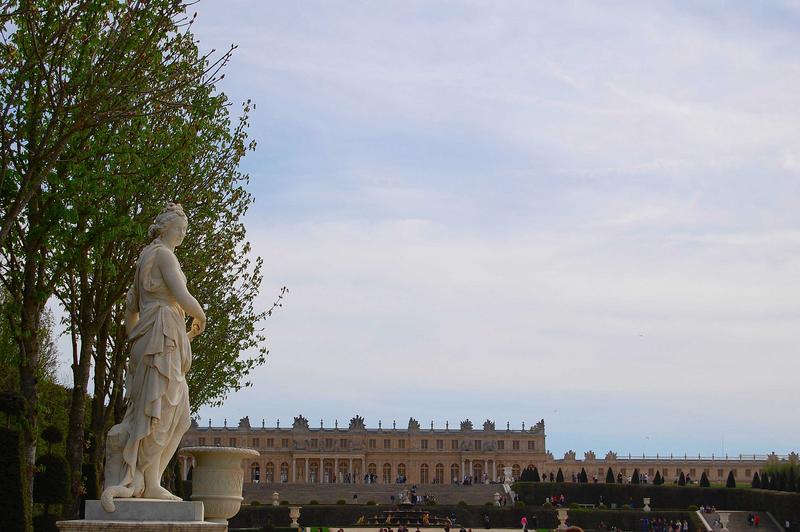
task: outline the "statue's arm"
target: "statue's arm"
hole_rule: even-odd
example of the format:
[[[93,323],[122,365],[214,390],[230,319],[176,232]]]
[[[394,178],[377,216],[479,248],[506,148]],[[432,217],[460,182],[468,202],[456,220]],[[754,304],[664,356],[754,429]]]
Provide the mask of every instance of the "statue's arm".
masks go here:
[[[180,266],[174,254],[161,248],[157,255],[157,264],[161,272],[162,277],[165,283],[186,313],[194,318],[192,325],[192,329],[196,331],[196,334],[202,333],[206,324],[206,317],[202,308],[198,302],[189,292],[183,277],[181,274]]]
[[[126,307],[124,316],[124,320],[126,335],[130,336],[131,332],[139,320],[139,314],[138,303],[136,300],[136,296],[134,287],[131,287],[127,293],[126,302]]]

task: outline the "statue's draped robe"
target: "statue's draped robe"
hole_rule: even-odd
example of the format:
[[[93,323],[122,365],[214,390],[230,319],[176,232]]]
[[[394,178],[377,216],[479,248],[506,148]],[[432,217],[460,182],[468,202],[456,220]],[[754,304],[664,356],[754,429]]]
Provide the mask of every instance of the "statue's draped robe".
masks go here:
[[[184,377],[191,365],[191,348],[186,332],[185,313],[159,275],[153,275],[157,254],[173,252],[157,240],[145,248],[138,259],[134,282],[127,296],[127,312],[139,312],[139,320],[129,335],[132,346],[126,381],[127,409],[123,421],[109,430],[105,487],[116,486],[134,488],[133,496],[141,496],[143,472],[152,467],[158,467],[160,479],[180,439],[191,424],[187,384]]]

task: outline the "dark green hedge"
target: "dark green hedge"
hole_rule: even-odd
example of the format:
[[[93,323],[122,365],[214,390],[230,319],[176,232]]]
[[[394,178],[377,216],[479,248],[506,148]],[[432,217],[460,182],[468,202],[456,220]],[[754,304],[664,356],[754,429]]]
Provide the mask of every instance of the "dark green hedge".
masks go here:
[[[555,529],[558,525],[556,510],[539,508],[504,508],[480,506],[461,507],[455,506],[436,506],[429,509],[433,515],[444,517],[455,513],[457,524],[478,530],[484,528],[484,515],[489,515],[490,525],[494,528],[519,528],[521,517],[526,516],[531,526],[535,515],[537,528]],[[688,520],[690,524],[689,532],[696,532],[704,530],[695,513],[688,511],[657,511],[646,513],[634,510],[570,510],[569,523],[587,529],[596,529],[601,520],[609,527],[615,526],[628,530],[639,530],[642,518],[646,516],[651,520],[660,517],[669,520]],[[352,526],[360,516],[370,517],[390,508],[389,506],[343,505],[314,505],[302,507],[299,525],[309,527],[323,526],[330,527],[345,527]],[[254,529],[263,527],[268,523],[275,527],[285,527],[290,524],[289,509],[285,507],[261,506],[243,506],[238,514],[229,522],[230,529]]]
[[[20,434],[16,431],[4,428],[0,428],[0,474],[0,530],[6,531],[23,530],[25,525],[25,516],[29,515],[30,509],[22,497],[23,489],[23,479],[22,469],[24,462],[20,443]]]
[[[688,520],[690,532],[703,532],[705,528],[696,513],[688,511],[654,511],[647,513],[640,510],[569,510],[569,525],[581,527],[585,530],[597,530],[601,520],[609,529],[614,526],[626,530],[641,530],[642,519],[646,517],[650,520],[661,518],[669,521]]]
[[[523,515],[530,519],[536,514],[539,528],[555,528],[558,524],[555,510],[488,507],[483,505],[475,506],[436,505],[426,507],[432,515],[443,517],[455,514],[457,523],[466,527],[484,528],[484,515],[488,515],[492,527],[517,528]],[[342,527],[353,526],[361,515],[368,518],[392,508],[388,505],[303,505],[299,522],[301,526],[317,526]],[[253,528],[262,527],[269,522],[275,527],[288,526],[290,522],[288,506],[243,506],[238,514],[230,520],[230,528]]]
[[[651,507],[656,510],[666,509],[685,510],[691,505],[710,505],[731,510],[754,511],[769,511],[781,522],[788,519],[792,522],[800,522],[800,494],[756,489],[704,488],[694,486],[614,484],[550,483],[525,483],[519,482],[514,485],[515,492],[528,504],[541,505],[546,497],[565,495],[568,503],[599,504],[601,495],[606,506],[614,502],[618,505],[629,504],[634,508],[641,508],[645,497],[651,497]]]

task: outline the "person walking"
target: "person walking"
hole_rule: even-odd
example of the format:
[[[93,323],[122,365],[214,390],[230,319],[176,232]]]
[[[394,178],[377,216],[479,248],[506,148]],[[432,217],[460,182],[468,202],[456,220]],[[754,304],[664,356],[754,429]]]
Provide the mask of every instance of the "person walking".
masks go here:
[[[528,532],[528,522],[526,516],[523,516],[521,519],[522,532]]]

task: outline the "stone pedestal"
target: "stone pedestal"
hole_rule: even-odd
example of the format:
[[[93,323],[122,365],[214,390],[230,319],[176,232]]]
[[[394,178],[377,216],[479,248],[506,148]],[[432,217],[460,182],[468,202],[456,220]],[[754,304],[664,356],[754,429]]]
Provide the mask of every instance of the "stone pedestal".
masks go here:
[[[115,500],[115,512],[106,512],[99,500],[86,500],[85,519],[95,521],[156,521],[165,522],[204,521],[203,503],[198,501],[175,501],[138,498],[121,498]]]
[[[106,512],[98,500],[86,500],[86,519],[80,520],[61,521],[56,524],[61,532],[80,532],[99,531],[122,532],[142,532],[156,530],[174,532],[227,532],[227,525],[202,521],[204,517],[203,503],[194,501],[175,501],[135,498],[115,499],[115,512]]]
[[[648,497],[644,498],[643,499],[643,511],[648,512],[650,512],[651,511],[650,502],[651,499]]]
[[[57,521],[59,532],[151,532],[157,530],[161,532],[227,532],[227,525],[222,523],[202,522],[171,522],[149,521],[106,521],[84,520]]]

